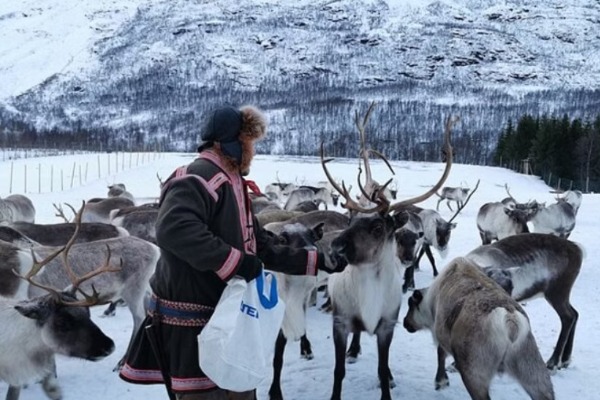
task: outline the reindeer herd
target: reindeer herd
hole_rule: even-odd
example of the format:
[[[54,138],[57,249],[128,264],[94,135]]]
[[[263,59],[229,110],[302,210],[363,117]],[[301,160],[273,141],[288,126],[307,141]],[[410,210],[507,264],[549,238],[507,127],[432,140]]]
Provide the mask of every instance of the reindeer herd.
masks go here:
[[[394,174],[384,155],[368,146],[365,129],[374,104],[363,117],[354,116],[359,135],[358,197],[350,194],[352,188],[332,175],[321,144],[321,165],[327,180],[311,185],[284,183],[279,179],[250,194],[253,209],[261,226],[278,237],[281,243],[298,247],[315,248],[327,253],[331,269],[339,272],[311,277],[278,275],[280,294],[286,305],[284,321],[275,346],[273,377],[268,393],[271,400],[284,399],[282,384],[284,346],[289,341],[300,341],[300,355],[308,360],[314,357],[307,331],[306,309],[314,303],[317,290],[324,289],[332,319],[334,358],[332,400],[343,399],[342,384],[346,374],[346,363],[356,362],[361,352],[360,335],[364,332],[376,336],[381,399],[390,399],[395,380],[389,365],[390,349],[405,293],[412,290],[403,324],[407,332],[430,329],[437,345],[436,390],[449,385],[444,359],[451,355],[471,399],[489,399],[489,383],[501,371],[512,375],[533,399],[554,399],[550,373],[570,364],[578,313],[570,302],[570,295],[584,259],[583,248],[569,240],[583,196],[577,191],[568,191],[549,206],[534,200],[518,202],[505,187],[509,197],[481,205],[472,229],[478,228],[482,244],[442,268],[436,265],[432,248],[444,258],[460,213],[476,194],[480,182],[472,189],[443,186],[452,168],[451,130],[457,119],[447,119],[443,140],[443,171],[437,183],[417,197],[401,199],[393,178],[380,185],[373,177],[369,156],[379,156]],[[96,361],[114,352],[115,345],[90,318],[89,307],[111,303],[111,314],[117,301],[124,301],[133,317],[133,334],[143,321],[151,276],[159,256],[154,226],[159,207],[154,203],[138,205],[122,183],[110,186],[106,197],[89,199],[78,210],[67,204],[74,217],[68,218],[62,205],[54,205],[64,223],[36,225],[34,205],[24,196],[14,195],[0,200],[0,327],[0,379],[9,385],[6,400],[18,400],[21,386],[40,380],[49,399],[62,399],[54,358],[56,354]],[[561,327],[553,355],[544,363],[521,302],[542,295],[560,317]],[[414,272],[425,254],[433,269],[434,280],[428,288],[415,289]],[[436,210],[416,206],[434,195],[439,197]],[[446,221],[438,210],[443,200],[454,214]]]

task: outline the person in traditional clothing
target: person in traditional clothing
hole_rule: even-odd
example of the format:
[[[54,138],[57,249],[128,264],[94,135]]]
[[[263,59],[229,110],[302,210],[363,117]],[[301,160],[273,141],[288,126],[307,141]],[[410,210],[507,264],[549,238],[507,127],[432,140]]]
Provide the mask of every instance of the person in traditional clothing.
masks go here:
[[[162,383],[166,385],[170,398],[180,400],[256,400],[255,391],[235,393],[217,387],[200,369],[198,351],[198,335],[211,316],[228,281],[236,275],[250,281],[260,274],[263,268],[294,275],[315,275],[319,269],[327,270],[324,253],[281,245],[274,236],[260,227],[252,212],[246,182],[243,177],[248,175],[254,154],[254,143],[265,135],[266,123],[262,113],[254,107],[246,106],[238,109],[226,105],[213,111],[208,116],[201,132],[202,144],[198,147],[199,157],[190,164],[176,170],[163,185],[156,227],[156,240],[162,254],[150,282],[152,293],[147,317],[129,348],[119,375],[128,382],[146,384]]]

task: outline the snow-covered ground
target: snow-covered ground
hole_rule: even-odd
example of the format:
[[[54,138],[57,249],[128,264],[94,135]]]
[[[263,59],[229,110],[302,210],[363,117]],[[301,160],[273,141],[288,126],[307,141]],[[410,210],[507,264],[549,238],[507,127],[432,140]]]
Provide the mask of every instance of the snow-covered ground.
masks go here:
[[[596,363],[600,356],[596,334],[600,329],[600,313],[596,312],[600,301],[600,270],[595,262],[600,256],[596,242],[600,232],[598,214],[600,207],[600,195],[584,195],[576,226],[570,238],[586,247],[587,256],[572,295],[572,304],[580,312],[571,366],[552,377],[557,399],[597,399],[600,392]],[[98,318],[104,308],[94,308],[92,313],[96,322],[116,342],[117,350],[107,359],[94,363],[61,357],[58,361],[58,373],[65,399],[134,399],[157,400],[166,398],[163,386],[135,386],[121,381],[112,369],[124,352],[131,333],[131,316],[125,308],[119,308],[114,318]],[[475,223],[476,212],[484,202],[501,200],[506,194],[503,186],[507,183],[513,196],[522,201],[530,199],[552,202],[553,196],[546,185],[536,177],[517,174],[501,168],[454,165],[446,186],[467,185],[471,187],[481,178],[480,187],[456,221],[458,225],[452,236],[448,257],[442,261],[436,253],[436,261],[442,269],[453,257],[464,255],[480,243]],[[67,202],[76,205],[82,200],[106,195],[106,183],[124,182],[130,192],[144,202],[158,195],[157,173],[164,178],[175,168],[191,161],[195,154],[164,154],[137,167],[126,160],[127,168],[102,173],[100,180],[90,170],[87,181],[75,179],[74,188],[65,187],[63,191],[42,189],[38,194],[37,180],[28,195],[37,207],[37,223],[58,223],[52,203]],[[450,374],[450,388],[436,393],[433,383],[436,365],[436,354],[431,335],[424,332],[409,334],[398,324],[391,348],[390,365],[397,384],[392,393],[393,398],[409,400],[436,399],[444,400],[465,399],[468,395],[458,374]],[[334,351],[331,336],[331,316],[311,307],[308,312],[308,335],[312,342],[315,358],[309,361],[299,358],[299,343],[288,344],[282,379],[283,393],[288,400],[329,399],[333,380]],[[281,180],[310,184],[325,179],[317,158],[284,158],[257,156],[250,177],[262,187],[276,179],[276,172]],[[373,337],[363,336],[363,351],[357,363],[348,366],[342,392],[345,399],[370,400],[379,398],[376,343]],[[424,191],[436,182],[444,166],[439,163],[393,162],[401,198],[409,198]],[[561,326],[557,315],[545,301],[539,299],[527,303],[526,307],[537,343],[544,358],[550,357]],[[494,380],[491,395],[494,399],[510,400],[527,399],[527,394],[511,379],[505,375]],[[83,162],[79,156],[62,156],[27,160],[31,171],[40,165],[71,173],[74,164]],[[330,168],[334,175],[350,183],[356,182],[356,160],[335,160]],[[10,173],[10,161],[0,162],[0,196],[8,196],[7,178]],[[431,269],[425,260],[416,275],[417,287],[427,286],[432,278]],[[21,400],[37,400],[46,398],[38,385],[34,384],[22,391]],[[380,162],[373,167],[375,177],[384,182],[389,175]],[[258,390],[259,399],[266,399],[270,381],[265,381]],[[13,193],[21,188],[23,176],[21,172],[13,184]],[[444,218],[453,215],[443,204],[440,209]],[[434,208],[437,198],[432,198],[421,205]],[[97,163],[97,155],[86,155],[90,165]],[[403,318],[407,310],[406,297],[399,316]],[[7,386],[0,382],[0,399]]]

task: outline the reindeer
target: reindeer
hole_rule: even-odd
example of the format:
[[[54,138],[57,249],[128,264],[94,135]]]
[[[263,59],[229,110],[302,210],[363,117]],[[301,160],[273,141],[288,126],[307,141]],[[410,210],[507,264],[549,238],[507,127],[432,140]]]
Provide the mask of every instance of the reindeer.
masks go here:
[[[391,399],[390,387],[393,386],[393,379],[388,363],[390,346],[401,303],[402,276],[397,259],[397,245],[394,234],[400,227],[390,213],[400,208],[426,200],[440,188],[448,176],[452,162],[452,149],[450,145],[450,128],[453,120],[447,119],[444,149],[446,156],[446,167],[440,180],[431,190],[419,196],[390,205],[389,200],[385,197],[383,187],[374,187],[371,196],[362,185],[358,186],[364,196],[376,206],[367,209],[352,200],[344,183],[340,186],[334,181],[326,167],[326,163],[332,160],[324,160],[322,142],[321,147],[321,163],[328,180],[346,201],[341,206],[349,210],[371,215],[356,219],[332,243],[332,250],[347,261],[348,265],[344,271],[329,277],[328,288],[333,310],[333,334],[335,349],[335,364],[332,400],[341,399],[342,383],[345,373],[346,346],[349,333],[366,331],[377,336],[379,359],[378,373],[381,390],[381,399],[386,400]],[[358,113],[355,120],[360,129]]]
[[[270,223],[277,222],[281,222],[286,221],[292,218],[297,217],[305,213],[298,211],[274,210],[270,211],[266,211],[259,213],[255,215],[258,221],[261,226],[265,226]]]
[[[76,224],[72,223],[46,224],[35,224],[23,222],[17,222],[6,226],[0,226],[0,232],[3,230],[14,230],[36,242],[37,244],[47,246],[64,246],[72,236],[76,228]],[[112,225],[100,223],[82,223],[76,238],[76,243],[81,243],[117,237],[129,236],[129,233],[124,229]]]
[[[54,354],[60,354],[95,361],[102,359],[112,353],[115,347],[114,342],[101,331],[99,327],[92,322],[88,307],[102,302],[100,294],[94,290],[91,295],[84,292],[81,286],[84,282],[105,273],[119,271],[110,264],[111,253],[109,249],[104,265],[96,269],[90,268],[90,272],[82,276],[76,275],[71,268],[67,256],[69,245],[50,254],[40,262],[32,255],[27,259],[23,254],[11,261],[22,260],[12,264],[14,275],[2,280],[3,287],[7,281],[23,280],[43,293],[26,301],[14,298],[0,297],[0,323],[3,328],[0,332],[0,380],[9,383],[6,400],[18,400],[21,386],[34,380],[44,378],[43,388],[50,399],[60,399],[62,395],[61,390],[54,378],[55,368]],[[33,279],[45,265],[62,254],[65,273],[71,282],[64,291],[43,284]],[[7,243],[0,242],[1,254],[10,258],[10,253],[5,253]],[[76,299],[76,292],[86,297],[82,300]],[[28,267],[30,272],[23,274]],[[74,243],[74,237],[69,243]],[[2,265],[2,270],[8,266]]]
[[[256,215],[264,212],[276,210],[281,210],[281,206],[279,205],[278,201],[271,199],[265,195],[261,196],[256,196],[253,198],[251,198],[251,202],[253,213]]]
[[[414,270],[419,268],[419,263],[423,255],[426,255],[432,266],[434,278],[438,275],[438,272],[432,252],[431,247],[436,249],[443,259],[446,256],[448,245],[451,235],[451,231],[455,229],[457,224],[452,222],[460,213],[468,203],[473,194],[477,191],[480,181],[478,180],[474,189],[465,199],[457,209],[455,213],[448,221],[444,220],[437,211],[424,209],[413,206],[411,208],[413,212],[417,212],[423,224],[424,236],[424,240],[414,264],[408,267],[405,272],[403,288],[404,293],[415,287],[414,274]]]
[[[439,211],[439,206],[441,201],[446,200],[447,206],[453,213],[450,203],[452,201],[456,202],[457,208],[461,208],[461,207],[468,195],[470,190],[469,188],[455,187],[443,187],[441,193],[442,195],[435,193],[440,197],[436,206],[436,211]]]
[[[290,192],[290,193],[285,204],[284,209],[290,211],[294,210],[298,205],[307,201],[315,202],[316,201],[320,201],[326,204],[328,201],[331,202],[331,194],[328,189],[324,188],[314,188],[306,186],[302,186]]]
[[[112,198],[101,199],[100,201],[86,204],[83,213],[82,222],[97,222],[110,224],[111,219],[111,210],[120,209],[131,207],[135,205],[132,200],[122,197],[110,197]]]
[[[147,241],[156,245],[156,234],[155,225],[158,214],[158,209],[148,209],[144,211],[138,211],[127,213],[123,215],[115,217],[111,220],[111,224],[118,228],[126,230],[131,235]]]
[[[144,240],[131,236],[120,237],[95,241],[87,243],[75,243],[76,233],[68,244],[68,262],[74,272],[79,275],[84,275],[90,272],[90,266],[97,265],[99,260],[105,258],[108,250],[114,255],[112,263],[117,259],[123,260],[119,271],[113,274],[104,274],[95,276],[84,283],[82,289],[89,289],[92,285],[102,292],[101,302],[115,301],[119,299],[125,300],[133,318],[132,338],[145,317],[144,301],[149,288],[149,279],[155,269],[160,253],[158,247]],[[69,277],[63,268],[57,266],[58,260],[50,260],[44,269],[37,274],[37,281],[41,284],[56,287],[66,287],[69,283]],[[36,256],[47,256],[55,251],[54,247],[36,246],[32,248]],[[40,288],[35,286],[28,286],[28,294],[30,298],[40,295]],[[76,216],[76,225],[81,226],[82,213],[86,206],[82,206]],[[1,281],[2,285],[15,285],[14,280]],[[120,360],[118,367],[122,364]]]
[[[289,224],[300,223],[309,227],[314,226],[323,221],[323,225],[322,229],[324,233],[347,228],[350,224],[350,219],[346,216],[336,211],[320,210],[305,213],[302,213],[292,217],[284,221],[276,222],[272,222],[264,225],[265,229],[269,230],[277,234],[282,230],[284,226]]]
[[[436,390],[448,386],[448,377],[445,371],[445,357],[450,353],[455,359],[457,368],[471,398],[475,400],[489,400],[489,388],[494,375],[501,371],[505,371],[515,378],[534,400],[554,400],[554,394],[549,372],[545,366],[530,328],[528,317],[520,305],[489,278],[471,261],[465,258],[455,258],[433,282],[429,288],[414,291],[409,301],[409,310],[403,322],[405,329],[411,333],[427,328],[431,331],[438,346],[438,365],[435,381]]]
[[[572,206],[574,210],[576,215],[581,205],[582,199],[582,192],[578,190],[569,190],[564,192],[562,197],[558,196],[556,197],[557,202],[564,201],[568,203]]]
[[[570,302],[570,294],[581,267],[584,252],[577,244],[553,235],[534,233],[524,233],[517,236],[511,236],[490,244],[478,247],[464,256],[481,267],[485,273],[507,291],[515,300],[521,302],[542,295],[558,314],[561,322],[561,329],[558,340],[552,355],[545,365],[550,369],[566,368],[570,362],[578,313]]]
[[[107,197],[111,198],[114,197],[120,197],[128,199],[132,201],[132,202],[136,202],[134,197],[131,193],[127,191],[125,185],[121,183],[119,183],[108,186],[109,191],[108,192]]]
[[[525,204],[517,202],[510,193],[507,185],[504,186],[509,196],[500,202],[493,202],[485,203],[480,209],[477,216],[477,225],[483,245],[488,244],[495,240],[499,240],[509,236],[529,232],[527,223],[538,206],[538,203],[534,201]]]
[[[269,392],[270,400],[279,400],[283,399],[280,380],[285,346],[288,340],[296,341],[300,340],[301,356],[309,360],[313,358],[311,344],[306,335],[306,309],[309,296],[316,284],[318,278],[314,276],[297,276],[275,273],[279,286],[279,294],[286,304],[285,313],[281,329],[276,341],[273,365],[274,369],[273,380]],[[316,249],[323,236],[323,222],[310,228],[300,223],[286,224],[277,235],[281,243],[297,248]],[[332,272],[343,270],[344,263],[334,265],[331,259],[326,257],[326,263]]]
[[[546,207],[544,203],[530,202],[528,216],[533,225],[535,233],[546,233],[553,234],[560,237],[568,238],[575,226],[576,220],[576,211],[572,204],[562,199]]]
[[[16,194],[8,196],[4,199],[0,199],[0,222],[18,222],[18,221],[34,223],[35,221],[35,208],[30,199],[23,195]]]

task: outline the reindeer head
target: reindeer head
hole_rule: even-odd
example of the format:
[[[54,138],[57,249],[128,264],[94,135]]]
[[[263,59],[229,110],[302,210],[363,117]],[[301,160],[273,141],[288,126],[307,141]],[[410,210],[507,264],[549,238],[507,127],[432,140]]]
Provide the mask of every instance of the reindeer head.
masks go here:
[[[428,288],[415,290],[409,299],[408,302],[409,309],[403,321],[403,326],[409,333],[413,333],[419,330],[424,329],[430,326],[432,318],[431,311],[424,306],[423,301],[427,293]]]
[[[104,334],[100,329],[91,319],[88,307],[69,305],[77,303],[77,299],[71,293],[60,292],[58,296],[50,294],[17,303],[15,309],[22,315],[36,321],[41,328],[42,340],[50,348],[62,355],[81,358],[92,361],[97,361],[111,354],[115,348],[113,340]]]

